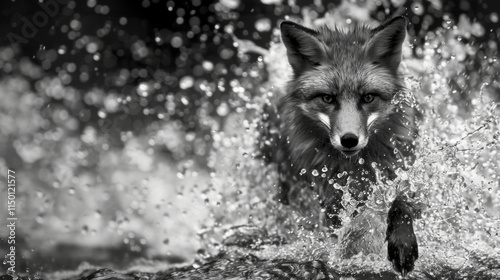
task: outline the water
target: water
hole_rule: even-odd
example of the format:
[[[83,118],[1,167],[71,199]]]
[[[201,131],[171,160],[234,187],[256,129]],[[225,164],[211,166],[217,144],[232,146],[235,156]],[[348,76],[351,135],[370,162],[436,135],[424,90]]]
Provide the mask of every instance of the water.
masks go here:
[[[498,176],[499,172],[499,110],[494,96],[484,97],[484,83],[480,81],[493,78],[468,72],[462,63],[455,62],[458,53],[467,47],[474,52],[481,50],[461,41],[463,37],[470,36],[465,30],[444,28],[430,35],[421,53],[428,54],[418,58],[408,58],[403,62],[404,74],[410,91],[424,116],[418,141],[418,160],[408,172],[399,172],[399,178],[395,183],[379,184],[375,189],[375,194],[369,203],[381,216],[387,208],[376,205],[393,200],[395,187],[402,192],[401,185],[418,194],[415,201],[423,207],[422,218],[416,221],[415,228],[421,251],[416,270],[410,278],[418,279],[432,276],[445,275],[456,277],[466,277],[470,271],[488,270],[484,277],[498,277],[499,262],[493,260],[486,268],[479,259],[494,259],[500,256],[498,249],[500,221],[498,216],[499,188]],[[255,206],[241,211],[252,213],[247,221],[238,220],[227,223],[243,222],[263,225],[287,236],[292,245],[280,250],[273,248],[253,253],[266,259],[281,258],[297,260],[320,259],[342,272],[355,274],[363,271],[378,272],[390,270],[384,253],[339,260],[339,248],[337,244],[324,243],[316,236],[318,213],[311,210],[318,206],[306,198],[289,208],[301,214],[297,217],[279,206],[269,202],[270,189],[262,196],[261,192],[273,180],[268,177],[256,176],[253,166],[262,164],[245,161],[244,175],[233,170],[222,173],[235,182],[236,188],[257,188],[247,194],[256,201]],[[272,46],[264,56],[264,61],[274,61],[268,68],[271,80],[276,75],[289,72],[286,62],[280,64],[274,58],[283,54],[283,50]],[[462,77],[476,76],[477,81],[469,82],[467,90],[458,99],[454,86],[465,82]],[[488,71],[499,66],[486,56],[480,63]],[[240,149],[240,145],[224,149],[220,153],[227,157],[232,149]],[[312,234],[305,247],[301,247],[302,237]],[[239,135],[242,143],[253,134]],[[318,21],[340,21],[340,19],[327,17]],[[312,176],[320,176],[319,170],[310,170]],[[467,25],[466,19],[461,17],[459,25]],[[405,53],[409,56],[411,46],[407,43]],[[350,197],[344,196],[345,206],[349,205]],[[419,5],[414,5],[413,10],[421,13]],[[444,38],[454,43],[443,43]],[[435,56],[444,53],[454,53],[449,55]],[[220,217],[228,221],[232,217]],[[305,174],[307,170],[302,170],[299,175]],[[297,227],[297,222],[305,225]]]
[[[59,279],[81,279],[97,268],[108,267],[87,279],[150,279],[156,276],[167,278],[173,275],[191,277],[251,275],[254,279],[288,278],[294,275],[298,278],[338,279],[342,277],[396,279],[386,258],[383,231],[388,204],[402,187],[418,194],[415,200],[423,209],[421,218],[414,222],[421,251],[415,270],[408,279],[461,278],[493,279],[499,276],[500,242],[499,129],[497,44],[491,39],[481,45],[471,43],[475,36],[489,34],[482,22],[475,22],[464,16],[451,20],[445,13],[442,26],[431,27],[435,19],[427,15],[441,8],[417,2],[408,3],[411,22],[421,28],[410,28],[411,42],[405,44],[402,69],[410,95],[402,96],[424,112],[417,144],[417,162],[393,182],[378,182],[363,217],[351,219],[355,203],[347,194],[343,197],[345,229],[334,232],[326,230],[322,223],[324,211],[318,206],[316,193],[300,189],[289,207],[275,201],[277,171],[259,158],[255,146],[260,128],[255,116],[261,116],[263,106],[278,97],[291,72],[276,30],[276,19],[286,14],[303,19],[305,24],[328,23],[346,27],[356,20],[368,21],[370,12],[380,17],[382,8],[369,3],[357,5],[348,0],[337,6],[319,4],[290,7],[261,5],[268,15],[252,23],[258,32],[245,32],[238,19],[242,1],[221,1],[214,7],[221,22],[215,30],[200,16],[174,1],[161,6],[174,14],[175,22],[189,23],[185,32],[170,32],[178,27],[157,28],[152,38],[137,37],[131,29],[142,26],[133,16],[120,16],[118,23],[102,21],[94,34],[77,34],[91,24],[69,9],[70,24],[60,30],[71,42],[55,46],[37,45],[34,64],[8,46],[0,47],[2,105],[0,103],[2,145],[17,152],[2,151],[1,170],[14,163],[24,181],[19,199],[23,209],[23,223],[19,225],[18,235],[26,240],[18,246],[31,262],[52,258],[56,261],[43,264],[53,274],[47,274],[38,267],[31,268],[32,278]],[[374,238],[357,246],[382,248],[380,252],[348,257],[338,240],[350,230],[361,230]],[[103,47],[116,40],[106,38],[110,28],[116,28],[136,39],[123,44],[123,56],[130,50],[129,64],[118,66],[116,58]],[[98,15],[118,9],[86,1]],[[301,170],[298,175],[326,176],[328,167],[315,170]],[[158,1],[143,1],[141,9],[158,8]],[[66,263],[75,276],[58,274]],[[206,54],[200,44],[216,46]],[[172,56],[160,55],[165,45]],[[194,8],[201,6],[201,1],[191,1]],[[181,262],[185,270],[172,268]],[[348,173],[340,173],[337,178],[348,178]],[[121,274],[110,269],[133,271]],[[347,17],[345,11],[354,8],[354,12]],[[111,246],[108,251],[98,251],[104,246]]]

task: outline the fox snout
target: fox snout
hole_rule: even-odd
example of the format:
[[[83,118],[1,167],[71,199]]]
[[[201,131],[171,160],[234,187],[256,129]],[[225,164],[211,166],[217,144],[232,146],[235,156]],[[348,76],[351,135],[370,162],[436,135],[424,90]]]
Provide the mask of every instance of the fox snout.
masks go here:
[[[347,157],[352,156],[356,154],[364,148],[367,144],[367,140],[366,133],[362,131],[357,132],[335,133],[329,138],[334,148],[338,150]]]
[[[354,148],[358,145],[359,141],[359,140],[358,136],[352,133],[345,133],[340,139],[341,145],[345,148],[350,149]]]
[[[368,144],[369,134],[369,130],[379,117],[378,113],[374,112],[367,114],[362,110],[344,105],[341,109],[329,113],[331,114],[322,113],[318,113],[317,117],[323,125],[328,131],[329,136],[332,146],[346,156],[352,156],[360,152]]]
[[[363,111],[359,110],[353,106],[351,107],[345,106],[342,108],[332,117],[333,124],[330,133],[330,139],[332,146],[346,156],[352,156],[356,154],[366,146],[368,142],[368,118],[365,116]]]

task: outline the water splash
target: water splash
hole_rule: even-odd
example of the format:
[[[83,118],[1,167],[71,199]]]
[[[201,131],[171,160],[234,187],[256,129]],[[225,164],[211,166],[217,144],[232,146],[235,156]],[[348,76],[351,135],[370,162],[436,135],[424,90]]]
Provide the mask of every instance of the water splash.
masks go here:
[[[457,99],[452,88],[454,81],[460,80],[456,73],[465,72],[463,65],[457,64],[466,58],[474,47],[460,39],[472,33],[481,35],[480,28],[471,24],[468,31],[445,27],[433,34],[420,52],[429,54],[419,58],[411,58],[404,61],[405,81],[410,91],[401,94],[395,104],[406,102],[420,109],[425,113],[418,142],[418,159],[408,171],[398,170],[398,180],[385,182],[380,180],[373,187],[373,192],[367,204],[366,216],[351,220],[356,204],[345,187],[337,184],[332,186],[345,191],[341,202],[345,209],[342,214],[347,224],[359,225],[372,220],[373,233],[378,232],[373,222],[378,221],[379,232],[384,230],[384,215],[397,193],[416,193],[412,199],[423,217],[416,221],[417,236],[423,252],[416,274],[426,270],[439,275],[439,267],[450,267],[458,270],[465,263],[470,266],[479,265],[469,257],[453,259],[445,256],[467,252],[468,257],[479,251],[492,256],[498,253],[500,221],[494,211],[498,211],[500,186],[497,177],[499,170],[499,122],[497,105],[492,100],[490,83],[472,83],[468,98],[471,102],[465,107],[461,100]],[[297,245],[279,253],[288,257],[297,252],[300,242],[297,236],[307,235],[307,224],[318,224],[321,211],[312,214],[317,207],[313,200],[304,199],[287,211],[279,204],[269,204],[269,194],[259,199],[265,201],[274,216],[270,217],[253,211],[252,217],[262,217],[250,220],[282,232]],[[336,259],[330,265],[349,272],[364,270],[379,271],[390,269],[381,255],[353,256],[344,262]],[[275,193],[259,180],[263,177],[243,175],[251,183],[235,178],[242,175],[232,172],[228,175],[238,187],[245,186],[264,188],[266,193]],[[283,79],[278,74],[289,71],[289,66],[272,63],[267,65],[271,81]],[[272,45],[268,52],[259,51],[264,57],[264,62],[283,52],[280,45]],[[258,137],[257,128],[253,126],[251,131],[239,136],[244,139]],[[261,163],[245,161],[241,164],[251,165],[242,169],[250,173],[253,165],[263,168]],[[424,12],[420,4],[413,4],[415,15]],[[263,172],[274,176],[265,178],[266,183],[277,175],[270,169]],[[461,18],[458,25],[466,26],[467,18]],[[327,259],[339,253],[326,251]],[[316,176],[322,174],[318,170],[311,170],[311,175]],[[436,53],[445,53],[441,59],[431,55]],[[441,45],[443,38],[451,43]],[[309,216],[302,207],[309,207]],[[384,240],[384,236],[374,237],[374,239]],[[298,175],[303,175],[309,171],[303,170]],[[246,146],[245,151],[251,150],[252,146]],[[364,160],[359,158],[359,164],[364,164]],[[340,173],[339,178],[348,175]],[[434,255],[430,252],[443,252]],[[261,102],[256,98],[252,102]],[[306,194],[302,190],[299,196]],[[275,221],[269,223],[269,217]],[[446,64],[442,62],[451,58]],[[469,245],[476,244],[476,248]],[[244,48],[240,51],[249,51]]]

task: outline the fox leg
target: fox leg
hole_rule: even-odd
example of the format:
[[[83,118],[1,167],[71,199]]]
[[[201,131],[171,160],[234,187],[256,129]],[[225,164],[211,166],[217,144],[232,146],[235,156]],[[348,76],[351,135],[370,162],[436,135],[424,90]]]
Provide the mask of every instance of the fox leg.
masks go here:
[[[286,163],[288,162],[283,162],[279,164],[278,165],[278,172],[279,176],[278,181],[278,192],[276,196],[276,199],[280,202],[285,205],[289,205],[290,201],[290,197],[291,187],[290,183],[293,183],[293,177],[290,173],[290,169],[288,164]],[[292,182],[289,181],[292,180]]]
[[[324,209],[325,217],[325,225],[329,228],[333,229],[340,228],[342,224],[341,218],[339,216],[340,211],[342,208],[341,200],[342,202],[342,191],[331,188],[329,187],[330,191],[324,193],[322,198],[320,200],[320,206]]]
[[[414,212],[411,205],[402,198],[398,197],[393,202],[388,213],[387,222],[386,240],[388,243],[388,259],[393,265],[395,270],[401,273],[403,277],[414,268],[414,264],[418,257],[418,246],[415,234],[413,228],[413,218]]]
[[[285,205],[289,205],[290,202],[289,199],[290,186],[287,182],[280,180],[278,186],[278,192],[276,196],[276,198],[277,200]]]
[[[325,210],[325,225],[329,228],[335,229],[336,228],[340,228],[342,224],[341,218],[340,218],[338,214],[339,214],[341,208],[335,206],[329,205],[325,207],[324,208],[322,202],[321,204],[322,206]]]

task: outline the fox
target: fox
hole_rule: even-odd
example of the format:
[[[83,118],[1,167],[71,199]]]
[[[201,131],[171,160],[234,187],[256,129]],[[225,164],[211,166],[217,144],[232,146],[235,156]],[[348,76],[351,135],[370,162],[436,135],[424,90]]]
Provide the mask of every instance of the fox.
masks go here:
[[[343,207],[341,203],[344,189],[332,187],[337,184],[347,186],[351,198],[359,201],[358,208],[367,200],[378,177],[384,180],[395,180],[397,168],[406,169],[415,161],[415,151],[420,113],[408,98],[403,98],[405,91],[404,80],[399,70],[407,24],[404,15],[386,21],[374,29],[360,24],[347,29],[332,28],[326,25],[312,29],[287,20],[280,23],[281,40],[286,49],[286,55],[293,74],[286,86],[284,95],[274,105],[270,105],[263,116],[264,122],[262,136],[265,140],[260,148],[267,162],[276,164],[279,176],[277,199],[284,204],[289,204],[297,188],[312,186],[324,213],[326,225],[331,228],[340,228],[342,223],[339,213]],[[414,213],[411,203],[401,195],[393,201],[387,214],[387,226],[386,235],[388,258],[395,270],[404,276],[414,269],[415,262],[418,258],[418,246],[413,227]]]

